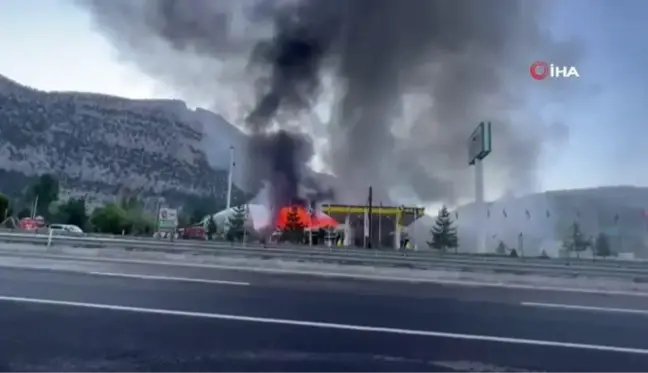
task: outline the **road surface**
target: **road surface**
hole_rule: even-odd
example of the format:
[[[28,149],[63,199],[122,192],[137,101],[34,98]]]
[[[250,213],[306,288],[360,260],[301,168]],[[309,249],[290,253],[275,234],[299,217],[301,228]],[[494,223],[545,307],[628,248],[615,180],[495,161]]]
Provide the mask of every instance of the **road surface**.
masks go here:
[[[0,370],[11,371],[443,371],[648,371],[648,297],[487,287],[474,287],[370,281],[157,265],[26,258],[0,254]],[[19,268],[15,266],[33,266],[41,268]]]

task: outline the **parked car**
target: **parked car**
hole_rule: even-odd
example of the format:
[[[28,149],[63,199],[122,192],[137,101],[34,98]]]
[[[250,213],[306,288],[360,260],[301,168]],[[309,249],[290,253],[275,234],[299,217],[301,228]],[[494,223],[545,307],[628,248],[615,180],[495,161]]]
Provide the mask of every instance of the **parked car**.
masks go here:
[[[52,224],[49,226],[49,230],[51,230],[53,234],[66,235],[83,235],[85,234],[82,229],[75,225],[63,224]]]

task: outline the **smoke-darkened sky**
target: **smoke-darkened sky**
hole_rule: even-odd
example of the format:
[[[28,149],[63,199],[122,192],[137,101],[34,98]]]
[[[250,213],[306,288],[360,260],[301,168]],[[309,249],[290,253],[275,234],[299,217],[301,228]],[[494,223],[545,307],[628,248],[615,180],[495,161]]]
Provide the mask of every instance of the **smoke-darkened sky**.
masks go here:
[[[302,113],[280,112],[274,121],[307,133],[325,134],[331,151],[317,149],[332,171],[344,178],[351,190],[364,189],[369,182],[398,187],[402,195],[416,194],[422,201],[449,200],[472,194],[471,173],[465,169],[465,139],[479,120],[490,119],[494,122],[494,151],[487,161],[487,182],[493,191],[534,189],[539,178],[545,182],[550,174],[555,186],[588,185],[584,180],[601,183],[636,179],[630,149],[641,151],[640,105],[631,99],[641,97],[641,75],[627,80],[627,71],[642,71],[621,56],[632,50],[636,61],[641,61],[641,46],[628,44],[636,33],[628,29],[640,16],[639,3],[627,0],[612,4],[599,1],[576,1],[562,4],[547,2],[547,8],[569,15],[582,14],[578,21],[548,22],[543,10],[520,9],[515,1],[503,2],[504,8],[480,9],[478,0],[447,14],[438,9],[417,10],[406,25],[423,35],[438,31],[429,38],[407,38],[407,28],[395,27],[401,16],[413,10],[391,9],[389,18],[381,19],[379,10],[367,10],[362,22],[369,26],[343,27],[322,67],[326,82],[322,94],[315,94],[309,104],[321,111],[333,110],[331,121],[314,131],[310,118]],[[142,7],[146,2],[105,2],[92,18],[94,26],[120,53],[121,60],[174,89],[180,97],[209,102],[238,125],[243,125],[265,84],[258,77],[267,76],[269,67],[250,63],[250,54],[259,41],[272,39],[275,19],[270,7],[251,13],[252,1],[232,1],[186,2],[193,7],[208,6],[200,11],[185,10],[183,22],[165,26],[166,34],[156,33],[156,16]],[[554,84],[540,88],[526,74],[528,62],[540,58],[578,65],[588,80],[581,78],[577,85],[594,80],[604,88],[596,100],[578,100],[574,105],[561,99],[575,96],[573,86]],[[554,170],[547,161],[538,168],[538,161],[547,157],[572,166]],[[574,32],[587,39],[587,44],[563,41]],[[418,45],[417,58],[400,60],[401,54]],[[389,67],[398,75],[375,73]],[[356,65],[352,64],[357,54],[366,59]],[[429,1],[430,7],[452,3]],[[558,182],[558,177],[572,181],[564,185]],[[548,35],[560,37],[561,43],[549,39]],[[575,178],[578,169],[587,175]],[[575,87],[580,99],[583,87]],[[346,14],[353,17],[353,5]],[[563,101],[562,105],[549,105],[555,101]],[[397,53],[386,53],[396,46]],[[635,95],[623,94],[631,89]],[[429,18],[438,21],[425,24]]]

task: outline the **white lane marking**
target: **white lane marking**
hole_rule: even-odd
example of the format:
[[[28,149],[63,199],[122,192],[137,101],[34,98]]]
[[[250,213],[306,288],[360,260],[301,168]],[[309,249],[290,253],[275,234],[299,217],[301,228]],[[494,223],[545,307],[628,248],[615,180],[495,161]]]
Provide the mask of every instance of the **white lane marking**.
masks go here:
[[[541,291],[563,292],[574,293],[616,295],[640,297],[648,297],[648,293],[644,292],[628,290],[614,290],[579,288],[504,283],[496,282],[485,282],[469,280],[455,280],[433,279],[357,274],[334,272],[308,271],[309,270],[267,268],[200,263],[183,263],[151,260],[96,257],[80,257],[65,255],[51,254],[11,253],[15,255],[23,255],[27,257],[34,257],[55,259],[67,259],[85,262],[104,262],[182,267],[189,268],[204,268],[254,272],[317,276],[321,277],[344,278],[380,281],[439,284],[472,287],[489,287]],[[1,254],[4,254],[0,249]]]
[[[534,302],[522,302],[521,304],[522,306],[535,307],[550,308],[570,310],[587,311],[601,312],[618,313],[634,314],[643,315],[648,315],[648,310],[635,309],[612,308],[593,306],[576,305],[564,304],[548,303]]]
[[[85,272],[88,274],[99,276],[117,277],[137,279],[152,280],[172,281],[189,282],[211,284],[233,285],[236,286],[248,286],[251,284],[247,282],[242,282],[221,280],[199,279],[195,278],[177,277],[151,275],[135,274],[123,273],[101,272]]]
[[[443,332],[368,326],[322,322],[292,320],[288,319],[271,318],[244,316],[224,314],[186,311],[136,307],[55,300],[7,296],[0,296],[0,301],[48,305],[66,306],[150,314],[166,315],[239,321],[309,327],[356,331],[385,333],[467,340],[552,347],[570,348],[622,353],[648,355],[648,349],[577,343],[572,343],[542,340],[526,339]]]

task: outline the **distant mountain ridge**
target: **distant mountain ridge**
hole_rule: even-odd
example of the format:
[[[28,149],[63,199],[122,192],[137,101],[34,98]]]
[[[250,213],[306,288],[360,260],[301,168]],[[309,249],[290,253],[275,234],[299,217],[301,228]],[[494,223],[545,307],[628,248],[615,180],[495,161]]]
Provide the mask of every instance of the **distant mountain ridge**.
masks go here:
[[[246,203],[258,192],[243,184],[243,170],[248,168],[245,157],[248,136],[217,114],[203,109],[191,110],[181,100],[132,100],[107,95],[73,92],[44,92],[24,86],[0,75],[0,192],[17,197],[39,174],[52,173],[60,178],[64,191],[62,198],[69,196],[87,196],[91,205],[115,200],[123,189],[133,191],[154,206],[163,196],[170,205],[181,206],[188,200],[211,198],[216,210],[225,204],[230,145],[236,146],[236,171],[234,176],[236,187],[233,193],[233,204]],[[648,220],[644,214],[648,207],[648,188],[623,186],[574,190],[552,191],[515,198],[500,199],[489,204],[490,215],[486,223],[489,250],[493,251],[499,241],[516,248],[522,233],[524,249],[530,255],[538,254],[543,247],[556,246],[563,239],[570,224],[578,220],[586,234],[592,236],[604,232],[612,237],[612,245],[616,251],[632,252],[641,257],[648,257]],[[457,209],[460,243],[463,251],[474,251],[475,207],[470,204]],[[436,213],[428,210],[428,214],[409,228],[409,232],[423,249]],[[315,179],[320,187],[344,188],[343,181],[331,176],[304,170],[306,176]],[[314,188],[308,179],[303,187]]]
[[[165,199],[178,203],[187,198],[212,197],[224,202],[227,186],[227,169],[229,162],[229,148],[232,144],[243,152],[246,145],[245,134],[216,114],[203,109],[191,110],[181,100],[133,100],[106,95],[75,92],[46,92],[27,87],[0,75],[0,191],[12,195],[19,194],[33,178],[46,172],[57,175],[68,195],[86,195],[97,202],[114,199],[119,190],[126,188],[136,192],[146,199]],[[236,186],[232,199],[243,202],[251,197]],[[240,159],[240,166],[244,168],[245,160]],[[240,174],[234,181],[240,185]]]

